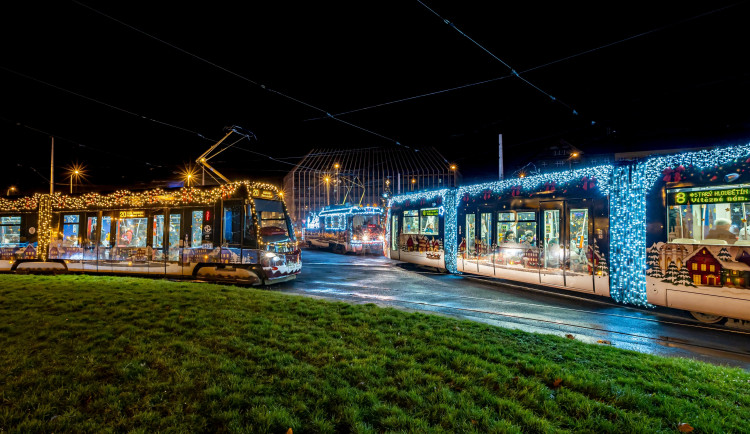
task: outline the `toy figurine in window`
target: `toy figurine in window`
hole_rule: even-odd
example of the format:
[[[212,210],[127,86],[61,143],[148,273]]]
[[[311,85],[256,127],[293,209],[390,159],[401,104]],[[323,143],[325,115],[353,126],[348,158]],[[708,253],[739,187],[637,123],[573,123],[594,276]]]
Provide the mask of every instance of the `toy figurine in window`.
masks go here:
[[[504,242],[507,243],[516,243],[516,236],[515,232],[511,231],[507,231],[504,237]]]

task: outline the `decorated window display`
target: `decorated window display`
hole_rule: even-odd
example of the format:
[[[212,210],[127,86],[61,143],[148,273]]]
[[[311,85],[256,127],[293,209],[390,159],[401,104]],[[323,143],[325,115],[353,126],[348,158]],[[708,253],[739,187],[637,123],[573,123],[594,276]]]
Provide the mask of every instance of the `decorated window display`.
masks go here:
[[[139,217],[137,218],[122,218],[117,221],[116,239],[117,239],[116,247],[146,247],[147,239],[147,223],[148,219],[144,217]]]
[[[161,215],[153,215],[153,232],[152,236],[153,242],[153,248],[160,249],[164,247],[164,226],[165,222],[164,215],[160,214]]]
[[[197,248],[202,247],[203,221],[203,210],[198,210],[196,211],[192,211],[191,224],[192,222],[191,228],[190,247]]]
[[[105,247],[110,247],[110,240],[111,236],[110,235],[112,223],[112,216],[102,216],[102,225],[100,235],[100,246]]]
[[[67,247],[78,247],[80,244],[79,232],[80,226],[80,215],[63,215],[62,238],[62,246]]]
[[[21,221],[21,216],[2,216],[0,219],[0,246],[14,246],[20,243]]]

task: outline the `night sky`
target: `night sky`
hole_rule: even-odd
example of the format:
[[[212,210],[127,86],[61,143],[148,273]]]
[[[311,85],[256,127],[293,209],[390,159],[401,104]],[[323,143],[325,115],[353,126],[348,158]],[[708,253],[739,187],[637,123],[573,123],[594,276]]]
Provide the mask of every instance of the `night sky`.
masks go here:
[[[0,170],[2,192],[14,184],[26,193],[48,189],[50,136],[54,134],[57,190],[67,189],[66,165],[85,164],[88,177],[83,188],[104,190],[119,186],[138,187],[180,179],[177,173],[223,135],[224,126],[237,125],[254,133],[258,140],[243,140],[210,162],[231,178],[278,181],[312,148],[383,146],[436,147],[449,161],[458,163],[467,183],[497,175],[497,135],[503,133],[507,172],[533,159],[539,150],[563,140],[589,153],[688,147],[745,142],[750,139],[750,75],[746,67],[749,41],[746,24],[750,11],[748,2],[669,3],[655,8],[654,2],[616,2],[546,4],[469,1],[292,2],[203,2],[199,8],[188,2],[97,2],[83,0],[3,5],[2,22],[3,54],[0,58]],[[511,75],[511,67],[526,81]]]

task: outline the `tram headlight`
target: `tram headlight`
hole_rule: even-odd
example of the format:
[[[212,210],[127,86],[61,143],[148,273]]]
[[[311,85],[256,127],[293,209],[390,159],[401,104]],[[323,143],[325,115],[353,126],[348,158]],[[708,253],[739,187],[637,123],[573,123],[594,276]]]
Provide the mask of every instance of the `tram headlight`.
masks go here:
[[[378,241],[382,241],[384,240],[384,236],[383,235],[379,235],[378,237]]]
[[[369,237],[368,235],[364,235],[363,237],[363,241],[369,241]]]
[[[267,258],[272,259],[277,257],[277,255],[273,252],[267,252],[263,255]]]

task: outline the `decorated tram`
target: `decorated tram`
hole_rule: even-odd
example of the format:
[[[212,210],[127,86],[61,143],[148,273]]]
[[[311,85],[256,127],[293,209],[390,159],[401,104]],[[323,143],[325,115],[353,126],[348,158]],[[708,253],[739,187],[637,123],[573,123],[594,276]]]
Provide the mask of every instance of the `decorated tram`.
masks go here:
[[[387,257],[430,266],[450,272],[481,275],[609,297],[619,302],[643,306],[664,306],[688,311],[697,319],[704,322],[750,323],[750,157],[750,144],[674,154],[654,155],[644,159],[449,189],[413,193],[392,197],[388,211]]]
[[[383,222],[385,214],[385,209],[379,207],[359,206],[332,206],[324,209],[318,214],[308,219],[305,235],[305,240],[308,246],[329,249],[338,253],[374,254],[382,255],[384,251],[384,233]]]
[[[157,189],[133,192],[124,190],[102,195],[93,193],[71,196],[58,193],[51,196],[40,194],[10,201],[5,199],[0,200],[0,270],[19,272],[35,271],[138,274],[218,280],[227,280],[256,285],[264,285],[292,279],[301,271],[300,251],[282,196],[274,185],[251,182],[235,182],[215,187],[185,187],[177,189]]]

